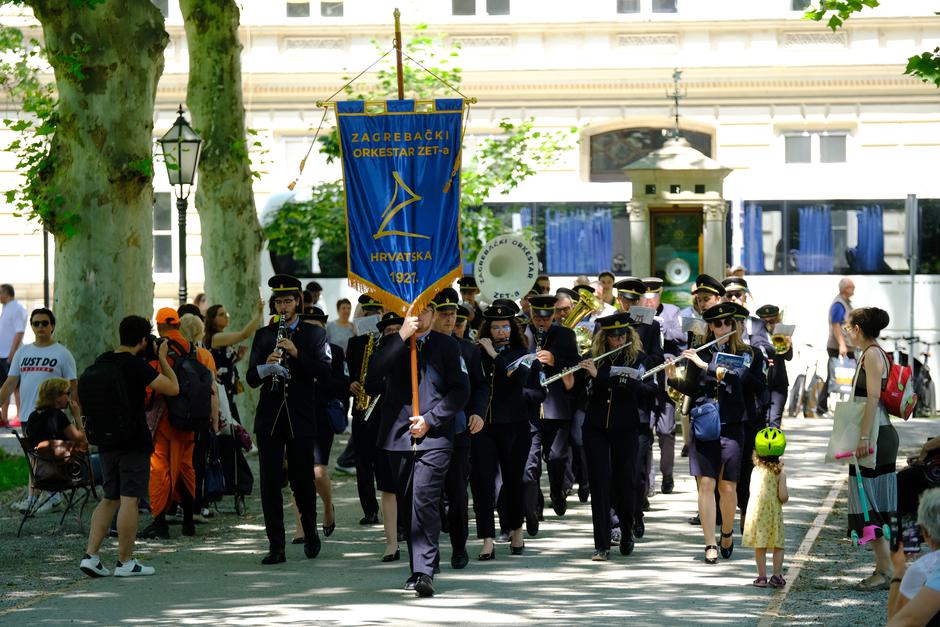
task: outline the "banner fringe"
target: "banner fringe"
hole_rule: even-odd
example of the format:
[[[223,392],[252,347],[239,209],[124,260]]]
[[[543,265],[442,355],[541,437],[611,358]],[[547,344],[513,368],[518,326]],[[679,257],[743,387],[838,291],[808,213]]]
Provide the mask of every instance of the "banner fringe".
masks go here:
[[[366,294],[383,304],[387,311],[394,311],[404,316],[410,311],[415,315],[426,307],[440,291],[450,286],[456,281],[463,276],[462,265],[458,265],[422,292],[413,303],[409,303],[375,285],[367,280],[351,272],[348,275],[348,283],[352,288],[361,293]]]

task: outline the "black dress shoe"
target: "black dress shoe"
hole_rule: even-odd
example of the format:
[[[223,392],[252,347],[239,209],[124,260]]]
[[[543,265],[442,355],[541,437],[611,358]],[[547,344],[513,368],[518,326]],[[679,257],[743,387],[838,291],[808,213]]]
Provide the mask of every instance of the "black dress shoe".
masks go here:
[[[589,491],[589,486],[585,484],[586,485],[579,484],[578,493],[578,497],[581,503],[586,503],[588,500],[590,492]]]
[[[436,593],[433,586],[433,580],[430,576],[423,574],[419,574],[414,586],[417,596],[422,598],[431,597]]]
[[[633,529],[633,533],[634,537],[638,538],[642,538],[645,534],[645,524],[642,519],[635,522]]]
[[[510,546],[511,555],[517,556],[522,555],[523,555],[524,549],[525,546],[523,541],[523,545],[516,547],[518,546]]]
[[[304,547],[304,553],[308,559],[313,559],[317,557],[320,552],[321,548],[321,542],[318,535],[313,535],[313,542],[305,542]]]
[[[554,511],[557,516],[564,516],[567,510],[567,498],[563,491],[562,493],[551,496],[552,506]]]
[[[491,561],[495,560],[495,545],[489,553],[480,553],[478,556],[478,561]]]
[[[672,494],[674,489],[674,479],[672,475],[665,475],[662,480],[661,491],[664,494]]]
[[[140,539],[169,539],[170,535],[168,526],[154,523],[151,523],[150,525],[136,535]]]
[[[333,507],[332,510],[334,521],[329,525],[323,524],[323,532],[325,537],[330,537],[335,530],[336,526],[336,522],[335,507]]]
[[[400,550],[396,550],[394,553],[390,554],[383,555],[380,562],[391,562],[400,560]]]
[[[412,573],[412,575],[407,579],[403,588],[407,591],[411,590],[415,590],[415,585],[418,579],[421,576],[417,573]]]
[[[684,444],[682,448],[680,453],[681,457],[685,458],[689,456],[689,449],[687,444]]]
[[[274,564],[283,563],[286,561],[286,557],[284,549],[278,549],[276,550],[271,550],[267,556],[262,559],[261,563],[264,565],[270,565]]]
[[[455,550],[452,556],[451,561],[452,568],[457,569],[465,569],[469,562],[469,556],[466,550],[462,550],[458,551]]]
[[[633,536],[628,533],[624,533],[621,537],[619,544],[619,550],[622,555],[628,555],[632,554],[635,545],[634,541]]]
[[[734,547],[733,530],[727,533],[721,532],[721,538],[731,538],[731,544],[729,547],[719,546],[720,554],[723,559],[730,559],[733,553]]]
[[[698,514],[694,515],[696,516],[691,517],[687,520],[688,524],[695,526],[697,526],[701,525],[701,520]]]
[[[539,530],[539,520],[537,516],[526,516],[526,530],[528,534],[533,537],[537,535]]]
[[[371,515],[367,515],[360,519],[359,524],[362,525],[369,525],[378,524],[379,520],[377,514],[373,514]]]

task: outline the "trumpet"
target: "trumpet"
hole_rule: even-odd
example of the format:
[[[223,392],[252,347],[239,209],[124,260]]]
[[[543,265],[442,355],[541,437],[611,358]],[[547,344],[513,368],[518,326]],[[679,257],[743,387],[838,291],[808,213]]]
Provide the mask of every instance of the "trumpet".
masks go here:
[[[721,341],[733,335],[736,331],[733,330],[703,345],[693,349],[696,353]],[[646,379],[656,373],[666,368],[671,364],[667,362],[648,371],[642,376],[642,379]],[[681,360],[686,358],[681,356],[671,363],[675,364]]]
[[[546,387],[558,380],[583,368],[584,367],[579,364],[562,371],[562,372],[547,378],[541,382],[542,387]],[[606,357],[616,353],[631,345],[633,342],[628,342],[617,348],[592,358],[591,360],[594,364]]]

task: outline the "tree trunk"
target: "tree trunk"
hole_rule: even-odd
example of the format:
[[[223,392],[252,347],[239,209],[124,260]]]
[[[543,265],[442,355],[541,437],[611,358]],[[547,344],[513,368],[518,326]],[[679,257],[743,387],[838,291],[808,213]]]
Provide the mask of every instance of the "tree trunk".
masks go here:
[[[188,43],[190,67],[187,97],[194,127],[204,140],[195,204],[200,217],[202,238],[201,250],[205,268],[205,290],[210,304],[223,304],[232,315],[232,329],[240,328],[253,316],[260,293],[260,255],[263,239],[254,201],[242,91],[240,58],[241,46],[238,35],[239,9],[235,0],[180,0]],[[254,395],[249,392],[238,397],[240,414],[246,418],[254,416]]]
[[[130,313],[151,317],[153,304],[152,253],[153,190],[152,186],[153,114],[157,84],[164,67],[164,51],[169,39],[161,12],[148,0],[106,0],[92,8],[58,0],[28,0],[29,5],[42,25],[46,50],[55,75],[58,98],[58,120],[50,150],[50,165],[42,180],[49,194],[62,198],[51,223],[56,245],[55,272],[55,310],[58,322],[57,337],[73,353],[80,372],[98,354],[117,345],[119,320]],[[62,231],[61,224],[72,211],[78,214],[76,232],[70,236]]]

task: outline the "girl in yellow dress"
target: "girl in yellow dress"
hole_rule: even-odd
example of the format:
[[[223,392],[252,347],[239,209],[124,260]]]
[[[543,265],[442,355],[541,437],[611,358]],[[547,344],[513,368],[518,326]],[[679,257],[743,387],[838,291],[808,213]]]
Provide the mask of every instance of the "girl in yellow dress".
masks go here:
[[[783,461],[779,460],[785,450],[786,438],[782,431],[775,428],[765,428],[756,434],[753,457],[754,467],[750,485],[751,503],[748,508],[743,535],[743,546],[754,548],[758,574],[752,585],[758,587],[783,587],[786,583],[782,575],[784,548],[784,526],[782,505],[789,500]],[[768,548],[773,550],[773,574],[769,581],[766,575],[766,556]]]

